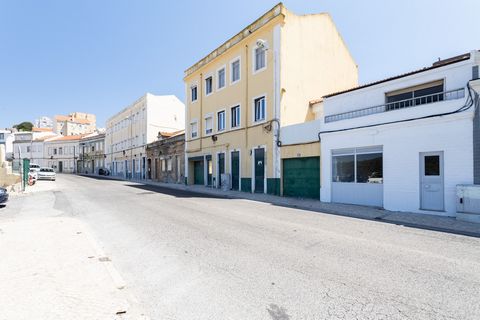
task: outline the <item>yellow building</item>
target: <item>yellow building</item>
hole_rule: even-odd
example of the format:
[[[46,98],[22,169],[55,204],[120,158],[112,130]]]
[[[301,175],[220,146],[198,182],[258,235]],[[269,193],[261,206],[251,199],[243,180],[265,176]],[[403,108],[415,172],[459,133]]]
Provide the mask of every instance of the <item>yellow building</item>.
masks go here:
[[[281,127],[314,119],[309,102],[320,95],[357,86],[357,67],[330,16],[325,13],[299,16],[290,12],[280,3],[185,71],[184,81],[186,88],[186,154],[187,162],[185,173],[187,183],[253,192],[281,194]]]

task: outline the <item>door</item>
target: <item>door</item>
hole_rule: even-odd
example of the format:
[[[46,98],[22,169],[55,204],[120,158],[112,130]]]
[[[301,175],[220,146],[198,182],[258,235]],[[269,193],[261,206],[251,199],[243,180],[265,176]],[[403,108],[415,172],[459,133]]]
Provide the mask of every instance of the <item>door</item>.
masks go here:
[[[320,191],[320,157],[306,157],[302,158],[283,159],[283,169],[282,173],[283,181],[283,195],[291,197],[319,199]]]
[[[197,185],[204,185],[204,170],[203,161],[194,161],[194,184]]]
[[[225,155],[224,153],[220,153],[219,155],[218,153],[218,186],[220,187],[222,186],[221,179],[221,175],[225,173]]]
[[[259,149],[255,149],[254,152],[254,176],[255,174],[254,191],[257,193],[264,193],[264,189],[265,167],[265,153],[263,148]]]
[[[420,187],[421,209],[425,210],[442,211],[444,210],[444,187],[443,152],[429,152],[420,154]]]
[[[95,164],[94,160],[91,160],[92,172],[93,173],[95,173]]]
[[[207,186],[212,186],[213,168],[212,162],[212,158],[211,156],[207,156],[206,158],[207,170]]]
[[[152,178],[152,173],[151,175],[152,167],[152,162],[150,157],[147,161],[147,172],[148,172],[147,176],[148,180],[151,180]]]
[[[231,165],[232,185],[232,189],[235,190],[239,190],[240,182],[240,170],[239,155],[239,151],[236,151],[231,153]]]
[[[59,164],[58,170],[60,174],[61,173],[63,172],[63,162],[61,161],[59,161],[58,165]]]

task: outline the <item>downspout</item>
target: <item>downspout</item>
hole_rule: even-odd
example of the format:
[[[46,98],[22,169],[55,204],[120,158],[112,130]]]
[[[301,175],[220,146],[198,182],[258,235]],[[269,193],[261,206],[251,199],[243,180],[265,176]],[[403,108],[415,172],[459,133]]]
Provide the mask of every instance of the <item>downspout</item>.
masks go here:
[[[249,101],[248,94],[249,96],[248,79],[249,75],[248,68],[248,58],[249,54],[248,49],[248,44],[246,44],[245,47],[246,56],[245,61],[245,71],[246,69],[245,76],[245,83],[246,81],[245,88],[245,138],[245,146],[246,152],[248,149],[248,130],[249,124],[248,119]]]

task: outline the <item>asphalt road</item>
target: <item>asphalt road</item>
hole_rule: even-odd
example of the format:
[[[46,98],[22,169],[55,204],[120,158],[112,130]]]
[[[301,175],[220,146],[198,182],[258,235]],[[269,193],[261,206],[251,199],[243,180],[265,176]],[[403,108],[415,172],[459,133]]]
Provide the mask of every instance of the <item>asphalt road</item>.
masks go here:
[[[204,197],[198,194],[161,188],[148,187],[133,183],[74,176],[60,175],[55,183],[57,189],[36,194],[39,215],[48,215],[48,205],[86,222],[129,287],[152,319],[271,319],[276,320],[303,319],[480,319],[480,239],[345,217],[316,213],[245,200]],[[21,214],[23,202],[13,198],[9,207],[0,210],[0,214]]]

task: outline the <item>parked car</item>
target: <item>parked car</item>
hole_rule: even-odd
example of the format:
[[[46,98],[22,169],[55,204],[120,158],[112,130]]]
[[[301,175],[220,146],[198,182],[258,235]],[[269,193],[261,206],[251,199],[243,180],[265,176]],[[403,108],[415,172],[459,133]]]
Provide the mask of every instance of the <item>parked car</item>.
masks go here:
[[[100,168],[98,172],[99,176],[100,175],[108,176],[110,173],[108,169]]]
[[[40,169],[40,166],[38,164],[32,163],[31,163],[29,167],[30,171],[32,171],[32,169],[36,171],[37,173]]]
[[[7,190],[4,188],[0,188],[0,204],[3,204],[7,202],[9,197]]]
[[[41,167],[38,173],[38,180],[48,180],[55,181],[56,179],[56,175],[55,171],[51,168],[49,168]]]

